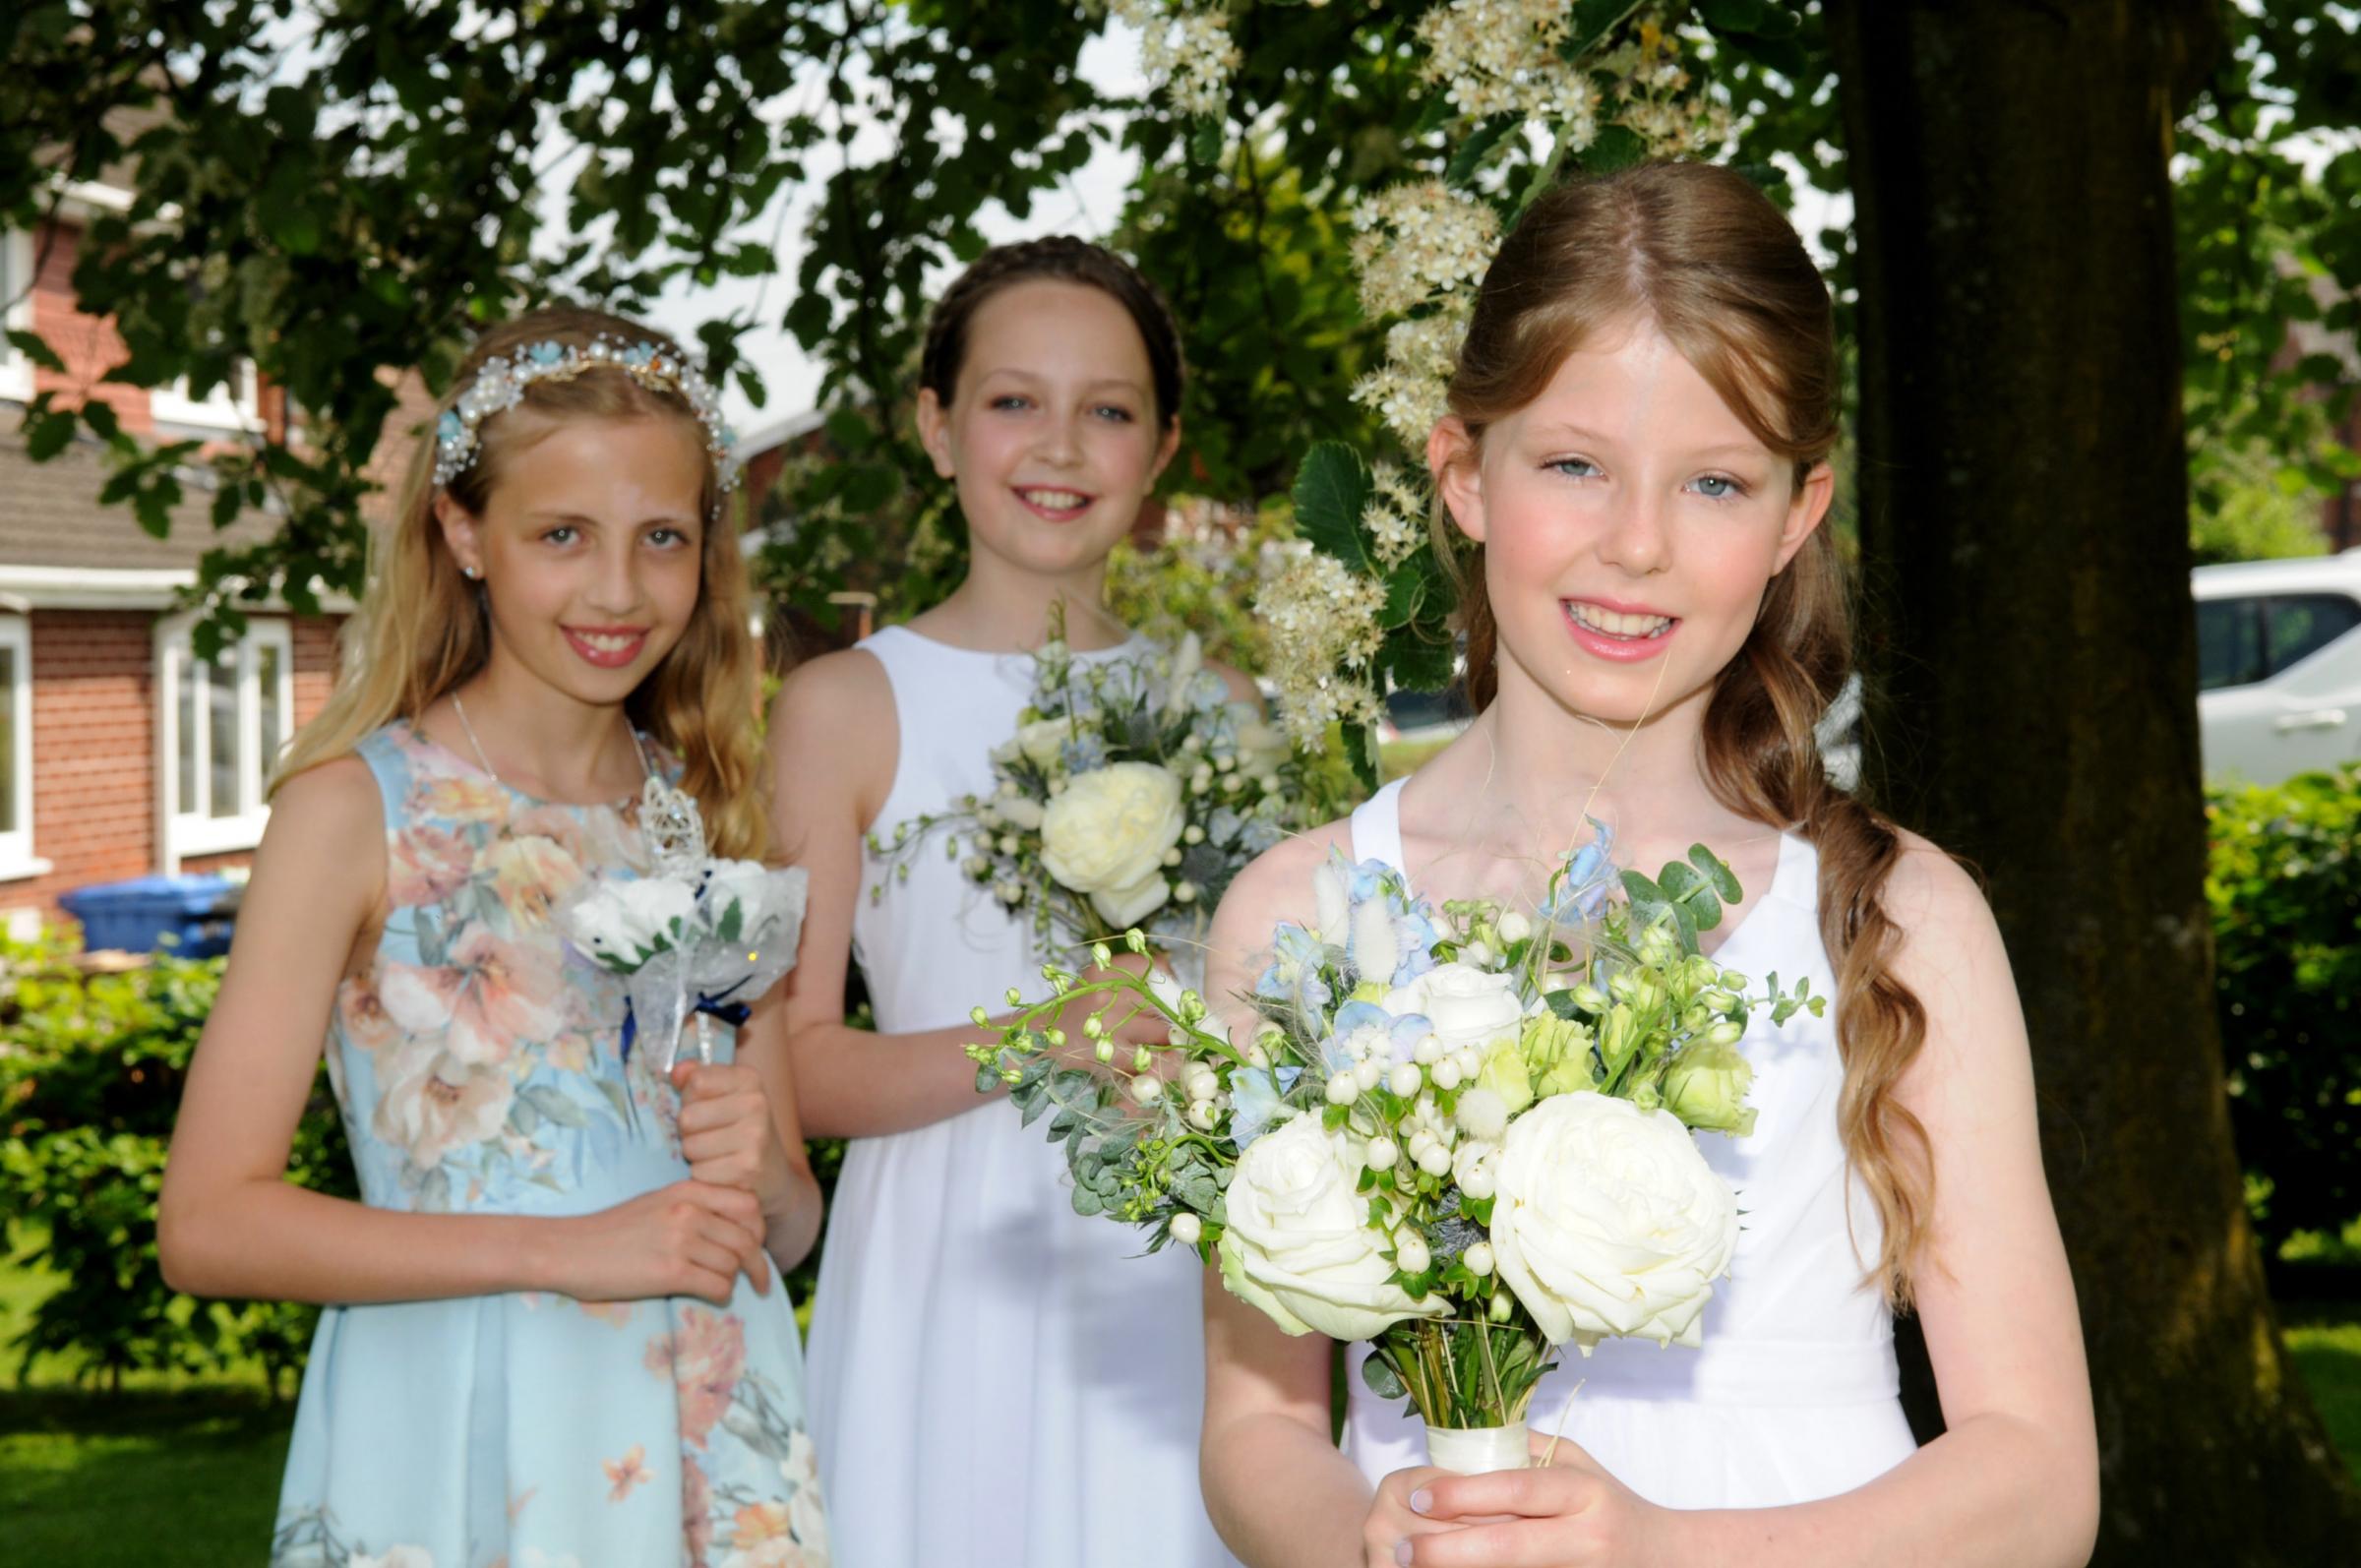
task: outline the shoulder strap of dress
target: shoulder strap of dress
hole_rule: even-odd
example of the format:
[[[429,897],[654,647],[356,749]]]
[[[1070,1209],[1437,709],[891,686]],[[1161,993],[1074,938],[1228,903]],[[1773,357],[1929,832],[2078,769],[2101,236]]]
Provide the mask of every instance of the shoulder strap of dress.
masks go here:
[[[404,818],[412,772],[409,757],[411,750],[419,744],[411,721],[397,718],[356,741],[352,750],[371,771],[380,792],[385,820],[390,830],[398,827]]]
[[[1406,876],[1407,869],[1401,829],[1400,799],[1406,779],[1398,779],[1382,787],[1353,812],[1350,821],[1354,861],[1358,863],[1378,859]]]

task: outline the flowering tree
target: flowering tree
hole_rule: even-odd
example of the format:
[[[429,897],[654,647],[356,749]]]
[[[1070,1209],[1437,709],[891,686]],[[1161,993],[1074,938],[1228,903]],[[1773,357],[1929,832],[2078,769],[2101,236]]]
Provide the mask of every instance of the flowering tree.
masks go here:
[[[529,29],[456,0],[356,0],[283,21],[275,1],[33,0],[6,32],[0,222],[30,228],[61,187],[138,154],[132,211],[93,229],[76,284],[125,329],[131,382],[208,387],[250,358],[303,406],[307,439],[222,458],[225,507],[284,501],[279,541],[209,564],[209,579],[358,587],[362,477],[394,406],[381,378],[415,365],[438,387],[467,327],[556,290],[636,307],[674,275],[765,274],[777,262],[743,226],[790,179],[822,186],[784,319],[828,367],[830,459],[797,475],[780,583],[810,599],[863,579],[917,600],[956,571],[960,533],[945,491],[907,446],[907,392],[929,270],[974,253],[986,204],[1020,212],[1109,138],[1137,151],[1142,170],[1118,238],[1175,297],[1195,374],[1179,483],[1238,502],[1292,488],[1299,530],[1315,544],[1263,599],[1275,666],[1319,676],[1288,691],[1295,723],[1367,719],[1384,682],[1435,685],[1449,672],[1447,580],[1413,543],[1426,512],[1412,458],[1485,233],[1558,174],[1672,150],[1765,166],[1858,200],[1859,222],[1822,237],[1861,366],[1861,554],[1887,604],[1868,650],[1895,700],[1870,781],[1907,818],[1986,867],[2034,1027],[2061,1215],[2081,1281],[2107,1448],[2105,1561],[2142,1562],[2162,1538],[2211,1562],[2333,1560],[2354,1514],[2276,1344],[2238,1201],[2204,974],[2184,523],[2190,469],[2293,431],[2274,463],[2318,480],[2350,470],[2298,390],[2324,363],[2277,364],[2290,319],[2350,329],[2361,275],[2361,152],[2351,145],[2354,15],[2334,0],[1995,5],[1954,0],[1425,0],[1361,5],[1120,1],[1156,88],[1143,101],[1103,101],[1073,69],[1103,16],[1082,4],[677,1],[657,29],[617,0],[541,8]],[[26,419],[35,455],[90,438],[116,454],[115,493],[160,528],[193,451],[128,442],[100,406],[53,399]],[[700,332],[713,372],[761,391],[734,351],[743,321]],[[2282,143],[2292,129],[2323,153],[2309,173]]]

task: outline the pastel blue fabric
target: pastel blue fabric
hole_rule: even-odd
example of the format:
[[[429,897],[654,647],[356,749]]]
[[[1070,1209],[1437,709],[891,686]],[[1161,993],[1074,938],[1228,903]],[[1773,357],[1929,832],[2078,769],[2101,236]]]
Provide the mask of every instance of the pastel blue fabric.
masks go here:
[[[541,1293],[328,1308],[323,1314],[305,1375],[271,1552],[277,1568],[596,1568],[606,1565],[825,1565],[829,1557],[816,1454],[804,1424],[804,1374],[793,1309],[774,1272],[764,1297],[742,1278],[727,1308],[689,1298],[593,1303]],[[622,1053],[623,984],[571,949],[551,925],[550,910],[590,874],[648,870],[634,802],[585,808],[535,802],[401,725],[375,732],[357,747],[384,795],[389,917],[374,955],[337,989],[326,1055],[366,1204],[398,1211],[560,1217],[592,1214],[686,1177],[672,1086]]]

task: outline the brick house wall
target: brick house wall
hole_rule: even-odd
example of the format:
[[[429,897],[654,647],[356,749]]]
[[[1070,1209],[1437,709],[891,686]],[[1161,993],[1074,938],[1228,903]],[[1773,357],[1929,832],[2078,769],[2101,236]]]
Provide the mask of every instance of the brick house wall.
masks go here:
[[[58,896],[79,886],[149,875],[160,863],[155,797],[158,764],[157,675],[152,613],[38,609],[31,614],[33,696],[33,809],[37,853],[51,868],[37,877],[0,882],[0,907],[35,907],[54,918]],[[329,618],[294,618],[290,627],[294,722],[304,725],[325,705],[333,682],[336,623]],[[252,850],[183,858],[182,872],[212,872],[248,866]]]

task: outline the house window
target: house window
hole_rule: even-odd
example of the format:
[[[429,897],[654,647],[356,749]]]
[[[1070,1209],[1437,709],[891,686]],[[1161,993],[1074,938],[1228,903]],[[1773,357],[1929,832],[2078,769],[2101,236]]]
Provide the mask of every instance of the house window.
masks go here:
[[[241,362],[227,383],[214,385],[204,399],[191,398],[186,377],[153,389],[150,394],[151,413],[158,423],[239,432],[260,426],[260,410],[257,380],[252,364]]]
[[[30,284],[35,264],[30,234],[0,230],[0,327],[8,331],[31,331],[33,318]],[[0,397],[24,402],[32,396],[32,368],[30,360],[0,335]]]
[[[157,633],[165,862],[170,870],[185,856],[249,848],[258,842],[268,815],[264,788],[292,731],[292,665],[290,636],[284,621],[255,621],[239,643],[212,661],[196,657],[186,619],[174,619]]]
[[[0,879],[30,875],[47,868],[34,861],[32,847],[31,672],[29,623],[21,616],[0,614]]]

